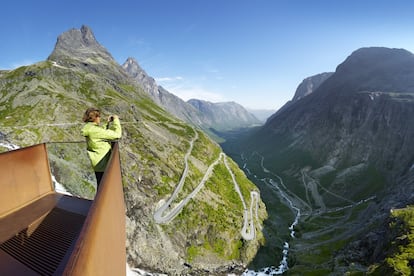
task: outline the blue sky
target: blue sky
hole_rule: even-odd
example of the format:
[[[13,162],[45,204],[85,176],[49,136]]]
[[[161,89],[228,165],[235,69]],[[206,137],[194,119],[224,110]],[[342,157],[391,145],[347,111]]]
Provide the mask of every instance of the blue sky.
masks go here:
[[[129,57],[134,57],[143,69],[161,85],[184,100],[196,98],[213,102],[234,101],[246,107],[258,109],[276,109],[292,98],[297,87],[304,78],[323,72],[331,72],[354,51],[362,47],[379,46],[404,49],[414,52],[414,1],[404,0],[311,0],[151,0],[85,1],[77,0],[51,0],[25,1],[15,0],[2,3],[0,14],[2,21],[0,51],[0,69],[8,69],[45,60],[53,50],[58,35],[70,29],[87,25],[92,29],[98,42],[110,52],[117,62],[121,64]]]

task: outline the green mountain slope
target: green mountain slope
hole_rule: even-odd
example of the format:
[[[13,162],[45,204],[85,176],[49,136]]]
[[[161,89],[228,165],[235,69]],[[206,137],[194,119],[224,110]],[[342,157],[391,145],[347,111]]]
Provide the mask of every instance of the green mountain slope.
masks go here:
[[[264,240],[260,228],[267,214],[263,202],[259,201],[258,216],[254,218],[256,234],[253,240],[243,239],[241,232],[243,224],[243,205],[231,176],[232,171],[240,189],[246,205],[250,208],[251,201],[250,192],[258,190],[231,159],[220,155],[221,148],[201,131],[177,119],[153,102],[135,81],[116,63],[105,49],[97,43],[90,29],[84,26],[79,30],[73,29],[59,36],[55,49],[46,61],[0,73],[0,126],[1,138],[21,147],[47,141],[52,170],[57,180],[65,186],[68,191],[75,195],[94,198],[95,181],[86,153],[84,138],[80,136],[81,120],[84,110],[91,106],[99,107],[105,115],[119,114],[123,130],[123,137],[119,140],[126,205],[127,225],[127,254],[129,266],[142,267],[170,274],[179,274],[204,270],[214,274],[236,264],[241,268],[249,263]],[[206,182],[174,219],[167,223],[156,223],[153,216],[156,209],[171,196],[185,170],[185,156],[188,151],[188,171],[183,187],[175,200],[171,202],[170,209],[174,208],[199,185],[212,163],[218,160]],[[226,166],[224,160],[229,163],[230,171]]]

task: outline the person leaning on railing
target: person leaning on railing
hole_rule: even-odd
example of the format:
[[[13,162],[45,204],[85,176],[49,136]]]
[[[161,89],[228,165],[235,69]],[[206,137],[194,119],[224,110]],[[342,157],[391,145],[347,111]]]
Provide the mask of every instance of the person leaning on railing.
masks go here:
[[[91,161],[97,181],[97,188],[98,188],[107,164],[109,160],[111,152],[111,142],[122,137],[122,131],[120,121],[117,115],[110,115],[106,124],[102,126],[100,121],[101,115],[100,110],[95,108],[89,108],[84,112],[83,121],[86,123],[81,131],[82,135],[86,137],[88,155]]]

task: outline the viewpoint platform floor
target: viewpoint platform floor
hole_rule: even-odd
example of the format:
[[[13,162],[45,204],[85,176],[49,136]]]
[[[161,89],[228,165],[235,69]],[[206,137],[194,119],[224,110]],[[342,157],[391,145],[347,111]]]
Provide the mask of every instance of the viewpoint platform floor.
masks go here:
[[[58,275],[62,273],[79,235],[88,212],[91,205],[92,201],[56,193],[51,193],[13,213],[1,219],[0,220],[0,275]]]

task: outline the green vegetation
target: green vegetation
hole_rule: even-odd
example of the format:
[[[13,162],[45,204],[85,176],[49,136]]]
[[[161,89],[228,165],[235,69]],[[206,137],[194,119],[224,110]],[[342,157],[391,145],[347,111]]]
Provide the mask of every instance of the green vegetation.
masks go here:
[[[189,262],[193,261],[194,258],[200,254],[200,252],[198,251],[200,251],[198,247],[191,245],[191,246],[187,248],[187,259]]]
[[[228,171],[222,160],[214,169],[212,175],[208,180],[199,195],[186,206],[171,225],[164,226],[167,232],[172,233],[176,231],[187,233],[193,231],[197,231],[197,239],[189,239],[189,243],[187,247],[187,261],[191,262],[197,257],[212,251],[218,256],[227,260],[240,259],[247,247],[247,245],[241,241],[240,232],[243,221],[243,206],[241,200],[234,187],[234,184]],[[245,197],[246,204],[250,204],[250,191],[254,187],[252,183],[247,180],[243,180],[242,175],[235,164],[229,161],[233,170],[236,171],[236,178],[242,183],[239,183]],[[199,174],[195,179],[201,180],[203,174]],[[191,167],[192,174],[195,170],[194,166]],[[185,194],[188,194],[193,187]]]
[[[170,227],[176,231],[182,231],[185,233],[193,233],[195,239],[192,238],[188,239],[189,244],[187,248],[187,260],[191,261],[196,257],[205,254],[210,251],[214,252],[218,257],[230,260],[236,257],[239,257],[243,249],[240,243],[240,234],[242,217],[234,217],[228,212],[224,206],[213,206],[206,202],[201,202],[197,204],[192,200],[182,211]],[[240,221],[234,224],[236,218]]]
[[[64,186],[67,191],[76,196],[90,199],[94,198],[96,190],[96,180],[88,158],[86,154],[84,143],[52,143],[47,145],[48,152],[52,174],[53,174],[58,182]]]
[[[77,61],[62,56],[59,60],[60,67],[48,62],[22,67],[0,75],[0,117],[3,118],[0,128],[7,135],[7,139],[21,147],[47,141],[49,160],[53,176],[73,195],[93,199],[95,194],[95,177],[85,149],[85,139],[79,134],[82,126],[81,118],[85,109],[90,106],[95,106],[101,109],[105,115],[115,113],[120,115],[124,135],[119,141],[122,172],[129,226],[128,231],[129,245],[128,252],[136,250],[140,246],[135,243],[148,237],[159,242],[155,250],[159,252],[163,250],[165,242],[173,246],[176,251],[183,253],[190,262],[198,260],[205,255],[216,259],[218,263],[223,260],[242,260],[246,263],[252,259],[257,249],[259,241],[263,243],[263,237],[258,232],[258,239],[249,242],[241,240],[240,232],[243,221],[243,207],[230,176],[222,161],[215,169],[205,186],[171,223],[155,227],[152,218],[154,207],[161,199],[165,199],[172,193],[184,170],[184,157],[190,146],[190,141],[198,134],[188,161],[189,169],[187,178],[178,200],[183,199],[200,183],[207,169],[219,156],[222,149],[204,133],[176,119],[150,99],[146,93],[122,74],[111,68],[85,66]],[[228,159],[247,204],[250,204],[250,191],[257,189],[245,176],[235,163]],[[260,203],[260,220],[264,219],[266,213],[263,203]],[[133,251],[130,256],[137,255]]]
[[[391,221],[389,225],[391,233],[391,242],[385,259],[382,263],[371,266],[369,275],[413,275],[414,271],[414,206],[409,206],[402,209],[395,209],[391,211]]]
[[[269,219],[265,224],[265,231],[270,234],[266,237],[267,243],[264,249],[259,251],[251,266],[253,268],[260,268],[270,251],[279,251],[284,239],[289,241],[291,248],[289,252],[289,274],[296,275],[329,275],[339,267],[348,265],[342,263],[342,251],[361,231],[376,228],[380,222],[372,220],[369,210],[375,208],[375,197],[381,197],[380,192],[384,190],[385,180],[381,173],[372,166],[365,164],[357,164],[353,167],[339,168],[322,167],[317,161],[312,159],[310,154],[304,151],[294,151],[281,140],[272,142],[272,146],[276,144],[275,149],[265,149],[261,152],[243,153],[248,162],[247,167],[252,174],[252,178],[260,189],[269,214]],[[299,224],[295,226],[295,239],[289,239],[289,223],[293,222],[295,211],[289,208],[289,203],[280,195],[280,191],[284,192],[291,200],[295,206],[301,209],[301,216]],[[277,182],[277,187],[269,184],[268,180],[264,181],[265,178]],[[284,185],[280,185],[277,175],[283,179]],[[240,160],[238,164],[244,164],[245,160]],[[267,264],[275,261],[268,259]],[[360,227],[362,220],[365,227]],[[260,165],[263,159],[263,169]],[[306,173],[302,173],[303,168]]]

